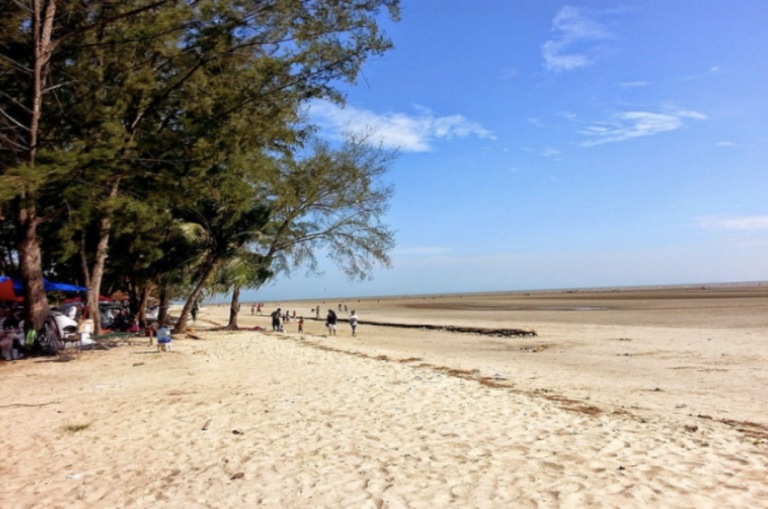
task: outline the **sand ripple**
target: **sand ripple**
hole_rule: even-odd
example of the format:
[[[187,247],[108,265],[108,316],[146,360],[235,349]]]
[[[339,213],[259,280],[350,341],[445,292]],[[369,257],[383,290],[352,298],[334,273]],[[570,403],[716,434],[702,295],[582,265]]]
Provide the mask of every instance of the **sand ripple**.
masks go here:
[[[677,415],[648,417],[605,411],[593,416],[538,394],[520,392],[510,387],[494,388],[413,362],[374,359],[316,348],[323,343],[252,334],[220,334],[201,341],[177,341],[171,354],[158,355],[137,347],[83,354],[78,361],[67,363],[16,364],[5,368],[0,410],[7,431],[0,440],[3,452],[0,506],[20,508],[45,507],[213,507],[338,508],[677,507],[683,508],[768,507],[768,446],[718,421]],[[66,430],[80,424],[88,426],[80,431]]]

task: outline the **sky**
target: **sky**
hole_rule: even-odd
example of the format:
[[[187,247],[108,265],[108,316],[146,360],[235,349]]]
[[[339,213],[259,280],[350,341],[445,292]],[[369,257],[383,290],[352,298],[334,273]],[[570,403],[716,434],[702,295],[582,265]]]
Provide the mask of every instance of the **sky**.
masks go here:
[[[331,262],[323,263],[320,276],[298,271],[277,278],[257,291],[245,291],[242,300],[273,300],[751,281],[768,279],[768,3],[763,0],[658,0],[565,2],[545,0],[403,0],[401,22],[380,21],[395,49],[368,61],[356,85],[344,86],[346,107],[316,101],[309,108],[310,120],[319,126],[320,136],[334,141],[346,131],[372,131],[377,141],[400,152],[385,179],[397,189],[385,221],[395,232],[397,247],[391,252],[392,266],[375,270],[371,281],[351,282]]]

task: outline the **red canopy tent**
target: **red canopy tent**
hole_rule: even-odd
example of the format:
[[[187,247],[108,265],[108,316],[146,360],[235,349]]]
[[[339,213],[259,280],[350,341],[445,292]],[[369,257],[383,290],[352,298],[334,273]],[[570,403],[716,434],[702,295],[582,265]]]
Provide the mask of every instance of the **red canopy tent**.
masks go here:
[[[63,303],[81,302],[83,300],[79,297],[75,297],[73,298],[69,298],[63,301]],[[108,297],[103,296],[99,296],[99,301],[102,302],[112,302],[112,299]]]
[[[19,302],[24,299],[15,295],[13,281],[11,278],[0,276],[0,301],[8,301]]]

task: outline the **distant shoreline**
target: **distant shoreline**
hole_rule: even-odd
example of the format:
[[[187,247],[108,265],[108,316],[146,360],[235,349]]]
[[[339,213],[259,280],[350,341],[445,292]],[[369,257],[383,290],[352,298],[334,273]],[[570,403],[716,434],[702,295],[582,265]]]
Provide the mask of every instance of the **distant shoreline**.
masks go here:
[[[607,293],[611,292],[683,290],[712,289],[731,289],[760,287],[764,285],[768,286],[768,280],[761,281],[721,282],[646,285],[618,286],[572,287],[544,289],[482,291],[464,292],[448,292],[417,294],[402,294],[363,296],[346,296],[312,297],[293,299],[269,299],[241,300],[241,304],[246,305],[254,304],[258,302],[314,302],[319,301],[332,302],[357,301],[382,300],[425,298],[454,298],[462,296],[473,297],[511,295],[539,295],[563,293]],[[229,304],[229,300],[225,298],[205,304],[209,305],[218,305]]]

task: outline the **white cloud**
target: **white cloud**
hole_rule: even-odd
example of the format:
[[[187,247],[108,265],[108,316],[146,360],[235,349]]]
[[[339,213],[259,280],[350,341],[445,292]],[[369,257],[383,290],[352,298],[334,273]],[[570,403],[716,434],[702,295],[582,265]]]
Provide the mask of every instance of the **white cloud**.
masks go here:
[[[349,106],[343,107],[324,101],[317,101],[311,104],[309,111],[311,119],[322,127],[331,130],[334,137],[341,137],[344,132],[370,132],[373,141],[381,142],[385,146],[412,152],[430,151],[435,141],[474,136],[484,139],[497,139],[490,131],[460,115],[436,117],[428,108],[418,107],[416,116],[403,113],[394,113],[380,114],[370,111]]]
[[[764,215],[762,216],[746,216],[733,218],[704,220],[704,226],[710,228],[740,231],[768,231],[768,215]]]
[[[558,155],[561,153],[560,150],[554,148],[548,147],[541,152],[541,156],[548,157],[553,157]]]
[[[612,38],[613,34],[606,29],[603,25],[588,17],[583,9],[571,6],[563,6],[553,20],[552,27],[553,37],[542,45],[542,53],[544,60],[544,67],[548,70],[556,72],[572,70],[590,65],[596,60],[600,50],[593,42]]]
[[[620,86],[624,88],[637,88],[646,87],[651,85],[651,83],[646,81],[633,81],[629,82],[624,82],[620,83]]]
[[[722,147],[731,147],[736,146],[736,143],[729,141],[721,141],[716,144],[716,145]]]
[[[501,78],[505,80],[513,79],[519,77],[521,74],[520,70],[514,67],[508,67],[503,69],[502,68]]]
[[[690,118],[699,120],[703,120],[707,119],[707,116],[703,114],[697,112],[684,110],[679,110],[673,114],[678,117]]]
[[[706,115],[691,111],[680,110],[672,113],[659,113],[640,111],[633,111],[616,114],[608,121],[596,122],[579,132],[594,139],[583,142],[580,145],[587,147],[613,142],[625,141],[634,138],[655,135],[664,132],[676,130],[685,125],[683,119],[688,118],[700,120],[707,119]]]

